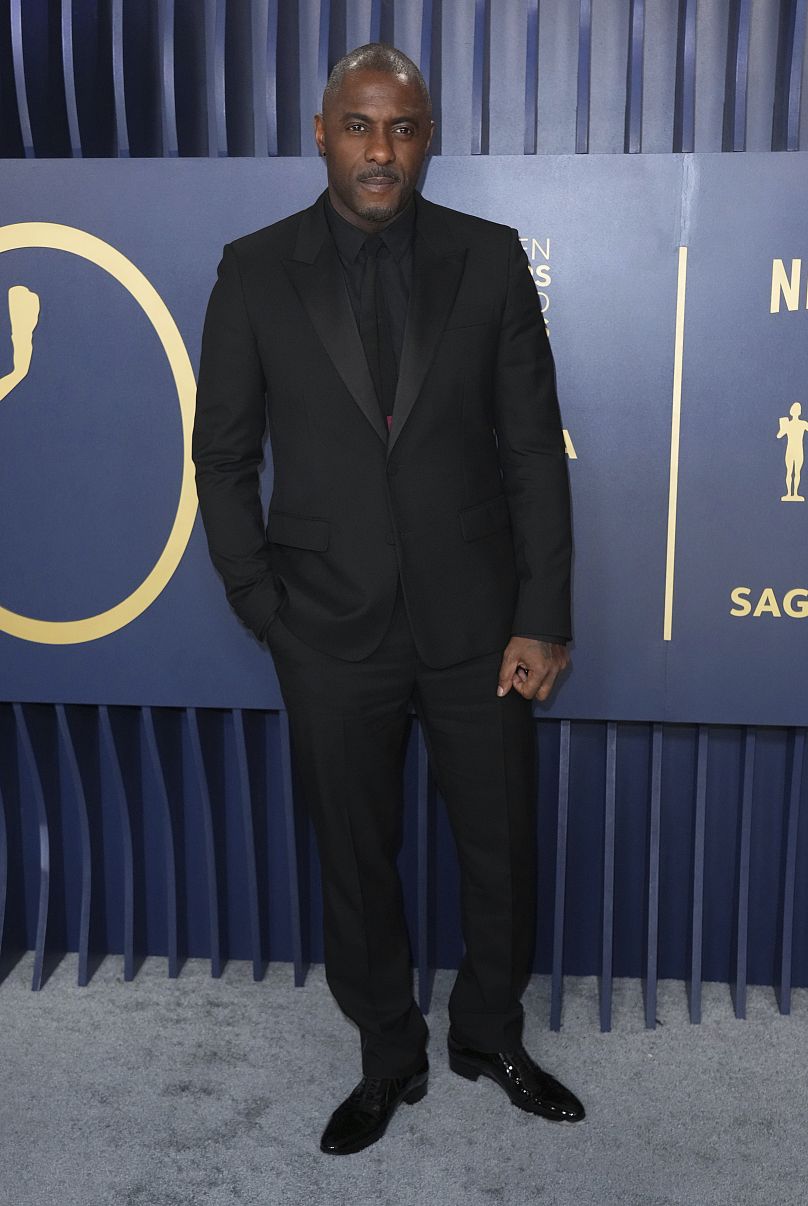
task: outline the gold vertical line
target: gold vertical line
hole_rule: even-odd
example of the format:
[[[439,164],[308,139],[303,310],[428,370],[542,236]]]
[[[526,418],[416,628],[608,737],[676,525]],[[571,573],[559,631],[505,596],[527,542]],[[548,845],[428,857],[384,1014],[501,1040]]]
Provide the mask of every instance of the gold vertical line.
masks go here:
[[[682,378],[687,260],[687,246],[679,247],[673,378],[668,518],[663,636],[664,641],[671,641],[673,602],[679,463]]]

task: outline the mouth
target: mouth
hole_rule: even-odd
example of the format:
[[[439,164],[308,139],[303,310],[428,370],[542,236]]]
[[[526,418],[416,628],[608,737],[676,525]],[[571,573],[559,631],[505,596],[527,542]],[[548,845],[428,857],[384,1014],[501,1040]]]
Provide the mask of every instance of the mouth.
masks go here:
[[[369,191],[376,193],[384,193],[398,186],[400,182],[398,178],[394,178],[385,176],[377,176],[359,180],[360,185]]]

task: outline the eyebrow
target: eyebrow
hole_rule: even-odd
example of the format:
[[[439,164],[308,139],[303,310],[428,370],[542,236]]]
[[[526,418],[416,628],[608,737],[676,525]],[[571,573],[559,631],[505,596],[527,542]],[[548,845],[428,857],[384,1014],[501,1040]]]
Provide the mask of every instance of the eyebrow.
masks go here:
[[[371,125],[375,120],[368,115],[356,112],[348,112],[343,114],[343,120],[361,121]],[[419,123],[419,119],[411,115],[404,115],[392,119],[389,124],[394,125],[405,123],[417,126]]]

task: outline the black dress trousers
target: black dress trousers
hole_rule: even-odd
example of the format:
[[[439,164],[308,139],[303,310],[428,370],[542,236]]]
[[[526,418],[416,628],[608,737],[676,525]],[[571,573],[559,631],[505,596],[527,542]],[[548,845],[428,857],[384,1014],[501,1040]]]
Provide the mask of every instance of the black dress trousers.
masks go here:
[[[511,1049],[521,1038],[523,1014],[520,998],[531,970],[535,930],[535,828],[536,750],[532,706],[513,689],[502,699],[496,693],[501,653],[492,653],[437,670],[426,666],[417,655],[400,585],[390,625],[380,645],[363,661],[348,662],[305,645],[277,616],[267,636],[290,721],[295,766],[317,837],[323,884],[325,969],[327,981],[340,1007],[360,1028],[363,1073],[374,1076],[405,1076],[423,1061],[428,1029],[412,993],[411,952],[396,861],[402,835],[403,765],[408,708],[411,698],[423,728],[433,770],[448,811],[460,861],[464,955],[449,1001],[450,1021],[460,1042],[488,1052]]]

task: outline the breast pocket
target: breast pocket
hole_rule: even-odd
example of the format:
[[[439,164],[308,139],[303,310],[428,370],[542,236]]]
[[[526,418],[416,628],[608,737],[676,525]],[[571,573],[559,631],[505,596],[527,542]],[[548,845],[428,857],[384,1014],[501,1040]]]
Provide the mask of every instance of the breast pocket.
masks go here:
[[[494,320],[494,314],[491,303],[474,305],[462,304],[455,306],[451,313],[444,329],[448,331],[479,326],[489,325]]]

